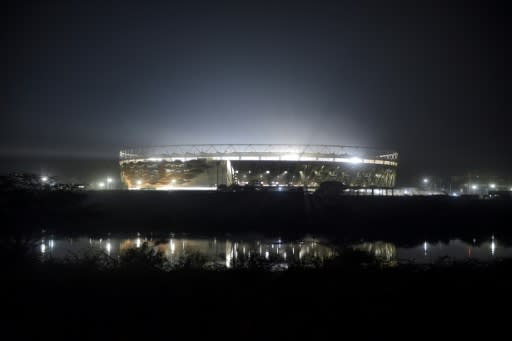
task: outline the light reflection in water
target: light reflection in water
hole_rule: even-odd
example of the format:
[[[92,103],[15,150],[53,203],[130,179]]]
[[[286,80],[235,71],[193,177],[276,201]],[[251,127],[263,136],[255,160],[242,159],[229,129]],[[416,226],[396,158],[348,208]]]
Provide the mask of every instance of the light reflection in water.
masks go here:
[[[174,255],[175,253],[176,247],[173,239],[171,238],[169,243],[170,245],[171,254]]]
[[[148,240],[141,235],[131,239],[111,238],[107,239],[77,238],[74,243],[69,239],[42,239],[39,246],[41,255],[45,257],[49,250],[54,258],[65,258],[70,252],[75,253],[89,249],[99,249],[114,257],[131,248],[141,248],[144,242],[150,247],[161,250],[171,263],[179,261],[181,257],[196,253],[200,253],[209,262],[219,266],[230,268],[245,261],[253,254],[275,263],[306,262],[314,258],[321,260],[336,256],[335,248],[326,243],[321,243],[317,240],[310,239],[294,242],[279,243],[275,240],[243,240],[235,241],[225,238],[188,238],[152,239]],[[490,241],[479,244],[467,243],[460,240],[453,240],[447,243],[430,243],[426,241],[414,247],[397,247],[391,243],[377,241],[352,245],[353,249],[367,252],[382,260],[386,261],[388,265],[394,265],[401,262],[434,263],[442,257],[447,257],[454,260],[474,259],[483,261],[495,259],[497,254],[501,257],[512,257],[512,248],[499,245],[493,235]],[[176,247],[178,242],[181,248]]]

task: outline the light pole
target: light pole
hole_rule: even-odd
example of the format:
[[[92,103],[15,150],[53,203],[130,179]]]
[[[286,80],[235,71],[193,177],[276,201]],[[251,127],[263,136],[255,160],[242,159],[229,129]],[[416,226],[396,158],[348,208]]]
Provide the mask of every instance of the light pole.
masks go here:
[[[113,179],[109,177],[108,176],[107,181],[108,187],[106,188],[111,189],[112,185],[111,185],[113,181]]]

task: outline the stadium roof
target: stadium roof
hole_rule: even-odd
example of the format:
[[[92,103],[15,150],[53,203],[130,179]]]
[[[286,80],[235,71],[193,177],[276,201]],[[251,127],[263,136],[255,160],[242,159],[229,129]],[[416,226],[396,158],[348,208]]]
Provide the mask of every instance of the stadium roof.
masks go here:
[[[312,161],[335,162],[365,163],[397,165],[398,153],[394,151],[387,151],[363,147],[332,145],[307,145],[285,144],[196,144],[192,145],[174,145],[155,147],[120,150],[120,162],[137,161],[160,161],[164,160],[174,161],[179,160],[184,161],[202,158],[217,160],[244,161]]]

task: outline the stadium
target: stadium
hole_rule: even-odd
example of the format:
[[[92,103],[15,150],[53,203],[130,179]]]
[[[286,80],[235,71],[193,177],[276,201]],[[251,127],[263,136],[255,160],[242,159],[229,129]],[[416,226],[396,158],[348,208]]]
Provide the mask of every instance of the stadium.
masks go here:
[[[333,181],[340,182],[351,188],[360,189],[392,189],[395,185],[398,163],[398,153],[394,151],[385,151],[362,147],[330,145],[236,144],[216,144],[202,145],[178,145],[120,150],[120,159],[121,179],[129,189],[173,190],[177,189],[206,190],[216,189],[223,185],[236,185],[261,188],[293,189],[299,187],[311,189],[317,188],[322,182]]]

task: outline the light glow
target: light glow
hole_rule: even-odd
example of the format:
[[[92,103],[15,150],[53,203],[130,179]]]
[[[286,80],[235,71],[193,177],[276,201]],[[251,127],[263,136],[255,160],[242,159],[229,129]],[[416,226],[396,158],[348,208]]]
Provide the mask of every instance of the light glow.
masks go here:
[[[359,164],[363,162],[364,161],[360,158],[356,157],[353,157],[349,159],[349,162],[355,164]]]

